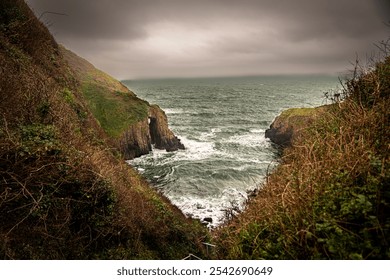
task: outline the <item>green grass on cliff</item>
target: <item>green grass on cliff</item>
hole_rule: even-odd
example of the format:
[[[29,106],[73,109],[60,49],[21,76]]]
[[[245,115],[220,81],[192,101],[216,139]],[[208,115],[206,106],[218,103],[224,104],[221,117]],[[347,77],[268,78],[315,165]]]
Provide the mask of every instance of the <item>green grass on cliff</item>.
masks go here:
[[[370,72],[357,65],[353,77],[345,81],[342,100],[329,107],[294,141],[291,148],[285,149],[280,164],[269,177],[258,195],[250,201],[246,211],[215,233],[218,241],[220,257],[234,259],[390,259],[390,107],[390,58],[388,56],[370,66]],[[341,100],[338,94],[335,99]]]
[[[325,111],[328,106],[319,106],[321,107],[311,108],[292,108],[282,111],[280,115],[278,117],[282,123],[289,123],[290,118],[291,119],[293,124],[298,127],[304,127],[310,124],[310,122],[315,120],[316,117]],[[308,123],[303,123],[308,121],[309,120],[311,121]]]
[[[140,99],[125,92],[116,91],[112,92],[105,87],[100,85],[90,78],[89,80],[83,81],[82,90],[84,96],[91,111],[102,127],[110,136],[115,138],[120,137],[125,130],[131,125],[148,117],[148,103]]]
[[[282,111],[280,115],[277,118],[277,124],[280,125],[286,129],[290,128],[294,130],[294,134],[298,135],[298,132],[310,125],[317,117],[319,115],[326,110],[327,106],[320,106],[322,107],[310,108],[292,108]]]
[[[315,112],[315,108],[293,108],[283,111],[280,115],[281,117],[286,118],[293,116],[310,116]]]
[[[118,81],[109,75],[95,68],[92,64],[63,47],[59,48],[72,69],[76,74],[81,83],[82,93],[87,102],[89,108],[101,126],[108,135],[114,138],[119,138],[132,124],[145,119],[148,115],[149,104],[145,101],[139,98]]]

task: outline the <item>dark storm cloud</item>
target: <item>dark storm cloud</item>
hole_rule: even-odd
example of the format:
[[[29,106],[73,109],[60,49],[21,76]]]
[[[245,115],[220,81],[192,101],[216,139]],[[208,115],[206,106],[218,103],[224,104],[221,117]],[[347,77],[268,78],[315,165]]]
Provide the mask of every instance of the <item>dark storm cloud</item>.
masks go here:
[[[380,13],[384,19],[387,23],[390,23],[390,1],[388,0],[376,0],[373,2],[375,2],[380,12]]]
[[[38,16],[45,11],[63,13],[68,16],[46,14],[42,17],[43,21],[49,23],[51,31],[59,41],[105,70],[119,77],[178,76],[254,74],[307,72],[337,72],[347,67],[346,63],[357,53],[370,53],[374,47],[373,43],[387,38],[390,28],[383,23],[389,21],[387,9],[389,5],[387,0],[368,1],[364,0],[233,0],[82,0],[53,1],[49,0],[28,0]]]
[[[228,22],[247,17],[256,20],[272,17],[280,27],[288,29],[287,23],[297,27],[291,34],[291,38],[317,36],[319,32],[325,36],[329,33],[333,33],[349,35],[361,35],[371,31],[373,26],[372,17],[378,16],[371,13],[373,4],[365,0],[332,0],[324,1],[302,0],[264,0],[216,0],[212,1],[160,0],[71,0],[63,1],[41,0],[30,0],[29,3],[39,14],[45,11],[52,11],[67,14],[64,18],[54,15],[45,15],[53,24],[53,29],[62,34],[86,37],[114,38],[126,35],[130,36],[142,34],[143,26],[148,23],[169,20],[180,22],[191,22],[195,24],[212,24],[214,19],[225,18]],[[387,0],[377,0],[379,10],[383,13]]]
[[[42,20],[50,25],[50,29],[59,37],[72,37],[80,39],[86,38],[115,39],[123,36],[130,37],[140,37],[144,36],[141,23],[143,19],[142,15],[142,8],[134,1],[113,1],[107,0],[89,1],[69,0],[63,1],[41,0],[29,0],[28,3],[39,17],[43,12],[52,12],[64,14],[63,16],[55,14],[46,13],[42,16]],[[133,13],[136,8],[138,13]]]

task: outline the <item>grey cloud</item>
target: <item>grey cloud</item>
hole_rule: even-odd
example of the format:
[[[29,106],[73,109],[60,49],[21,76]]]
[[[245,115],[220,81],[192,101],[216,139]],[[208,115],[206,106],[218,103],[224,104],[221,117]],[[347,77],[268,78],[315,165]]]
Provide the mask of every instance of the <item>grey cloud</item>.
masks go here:
[[[374,43],[389,36],[390,30],[384,23],[390,21],[389,0],[327,0],[148,0],[71,0],[63,1],[41,0],[28,0],[30,5],[39,16],[44,10],[67,14],[67,16],[60,16],[45,14],[42,19],[51,24],[50,29],[58,40],[88,59],[101,68],[119,77],[167,75],[220,75],[251,72],[263,74],[268,71],[281,72],[286,70],[303,72],[312,71],[337,72],[358,52],[363,54],[371,52],[374,48]],[[143,49],[142,43],[154,38],[158,29],[166,23],[186,29],[190,36],[194,29],[198,33],[217,32],[214,37],[210,35],[206,45],[199,49],[199,53],[188,53],[188,57],[169,57],[158,53],[159,45]]]
[[[38,16],[45,12],[52,12],[65,14],[65,16],[47,13],[42,16],[43,21],[49,23],[51,31],[56,35],[60,37],[71,37],[77,39],[89,38],[110,39],[117,39],[122,37],[131,38],[136,38],[146,36],[142,26],[142,9],[138,9],[137,13],[133,12],[136,7],[141,7],[134,1],[112,1],[108,0],[88,1],[69,0],[63,1],[41,0],[30,0],[28,2]]]
[[[373,26],[378,27],[371,21],[376,15],[371,13],[373,4],[369,1],[363,0],[330,0],[326,1],[300,0],[293,1],[289,0],[268,0],[264,1],[258,0],[217,0],[211,1],[199,0],[195,1],[177,0],[100,0],[94,1],[86,0],[82,1],[74,0],[61,1],[43,0],[29,0],[30,5],[39,13],[46,11],[53,11],[68,14],[67,18],[53,15],[44,16],[53,24],[52,29],[61,36],[90,37],[116,38],[120,36],[145,36],[143,28],[146,24],[161,21],[168,21],[198,25],[206,25],[211,23],[216,19],[224,18],[227,22],[248,18],[261,23],[263,18],[272,18],[276,27],[288,30],[291,37],[299,37],[316,36],[320,33],[324,35],[328,33],[359,35],[365,34],[371,30]],[[296,28],[289,29],[290,25]]]

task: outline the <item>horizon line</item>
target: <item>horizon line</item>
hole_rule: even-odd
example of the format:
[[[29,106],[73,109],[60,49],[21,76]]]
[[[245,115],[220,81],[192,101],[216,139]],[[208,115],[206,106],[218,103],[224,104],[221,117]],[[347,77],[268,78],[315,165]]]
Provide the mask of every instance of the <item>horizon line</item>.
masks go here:
[[[347,71],[343,72],[333,73],[294,73],[288,74],[284,73],[276,74],[259,74],[237,75],[226,75],[204,76],[176,76],[148,77],[122,78],[117,80],[122,81],[132,81],[153,80],[184,80],[189,79],[211,79],[242,78],[246,78],[269,77],[292,77],[315,76],[320,77],[318,76],[327,77],[339,77],[347,75]]]

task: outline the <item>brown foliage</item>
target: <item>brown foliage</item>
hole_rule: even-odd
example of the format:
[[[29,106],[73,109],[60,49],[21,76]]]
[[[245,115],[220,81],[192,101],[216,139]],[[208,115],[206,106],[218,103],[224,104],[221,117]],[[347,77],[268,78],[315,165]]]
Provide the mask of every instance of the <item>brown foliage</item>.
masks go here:
[[[267,183],[260,190],[258,196],[253,199],[244,213],[216,233],[222,249],[220,253],[229,258],[313,259],[390,258],[389,244],[390,218],[389,214],[390,150],[389,142],[390,136],[390,92],[389,57],[386,57],[369,70],[358,67],[351,78],[347,79],[342,100],[338,99],[336,103],[327,107],[323,114],[292,143],[292,147],[284,150],[281,163],[267,179]]]
[[[192,253],[203,256],[200,240],[206,232],[196,223],[185,219],[182,214],[148,186],[121,158],[108,142],[107,137],[86,106],[81,94],[79,82],[64,60],[54,40],[42,23],[38,21],[25,3],[19,0],[5,0],[0,3],[0,257],[8,259],[85,259],[100,258],[107,259],[130,258],[180,258]]]

